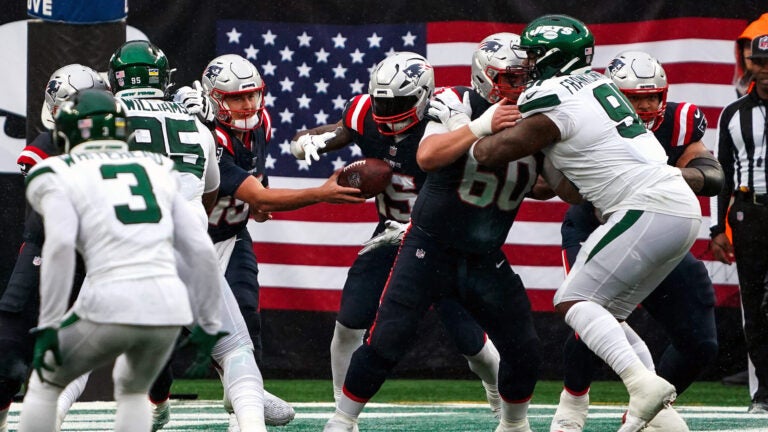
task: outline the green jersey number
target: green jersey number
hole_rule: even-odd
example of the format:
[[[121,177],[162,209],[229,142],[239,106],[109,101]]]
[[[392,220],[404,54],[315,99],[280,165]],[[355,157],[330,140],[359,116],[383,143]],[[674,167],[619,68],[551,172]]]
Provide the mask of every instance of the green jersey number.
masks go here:
[[[478,207],[485,208],[495,202],[499,209],[503,211],[510,211],[515,209],[520,203],[536,179],[536,170],[530,168],[525,159],[509,163],[503,179],[492,172],[481,170],[476,161],[468,159],[465,165],[462,181],[458,191],[459,195],[463,201]]]
[[[593,88],[593,94],[608,115],[610,119],[618,123],[616,127],[619,134],[624,138],[631,139],[646,133],[647,131],[631,104],[626,98],[615,86],[608,84],[603,84]]]
[[[164,154],[173,160],[178,171],[190,173],[202,179],[205,166],[205,154],[199,140],[191,140],[186,138],[199,136],[196,122],[192,120],[183,120],[164,117],[164,122],[157,118],[145,116],[130,116],[129,121],[130,130],[134,133],[129,141],[130,150],[144,150]]]
[[[149,177],[144,167],[138,164],[127,164],[123,165],[103,165],[99,168],[103,179],[108,180],[117,179],[119,175],[131,175],[135,180],[129,188],[132,196],[136,196],[142,198],[145,204],[144,209],[137,210],[132,208],[128,205],[118,205],[114,206],[116,216],[123,224],[156,223],[160,221],[162,213],[152,189],[152,185]]]

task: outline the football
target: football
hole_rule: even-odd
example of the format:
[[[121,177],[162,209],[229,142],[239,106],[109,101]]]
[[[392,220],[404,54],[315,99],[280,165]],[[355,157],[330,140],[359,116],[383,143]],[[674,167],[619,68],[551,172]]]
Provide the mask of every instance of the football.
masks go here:
[[[342,186],[356,188],[360,189],[364,197],[370,198],[384,191],[391,181],[392,175],[392,168],[385,160],[374,158],[365,158],[347,164],[341,171],[337,179],[337,183]]]

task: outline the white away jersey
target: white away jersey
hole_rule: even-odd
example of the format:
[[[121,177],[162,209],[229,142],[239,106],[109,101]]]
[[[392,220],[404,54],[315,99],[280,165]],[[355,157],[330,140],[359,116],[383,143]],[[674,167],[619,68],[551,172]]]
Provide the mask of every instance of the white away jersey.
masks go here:
[[[184,106],[175,102],[153,99],[121,99],[127,110],[128,125],[131,135],[129,146],[131,150],[146,150],[166,155],[175,162],[180,177],[180,192],[188,201],[199,203],[202,194],[216,189],[219,185],[218,166],[215,156],[216,146],[213,135],[199,120],[196,115],[189,114]],[[211,184],[210,173],[215,170],[215,184]]]
[[[174,253],[174,227],[173,218],[174,202],[185,204],[178,195],[176,177],[172,173],[175,163],[162,155],[142,151],[78,152],[76,148],[70,155],[49,158],[37,164],[27,177],[27,200],[46,220],[46,237],[50,238],[49,228],[57,229],[56,203],[61,203],[74,210],[77,220],[60,221],[65,230],[76,230],[75,244],[84,259],[88,275],[73,310],[82,317],[97,322],[125,323],[143,325],[185,325],[192,322],[192,313],[186,288],[177,275]],[[64,286],[47,275],[41,281],[41,295],[56,296],[55,290]],[[57,257],[46,257],[43,265],[66,275],[67,270],[55,267]],[[41,307],[41,324],[58,318]]]
[[[524,119],[540,112],[551,119],[560,131],[561,141],[542,149],[555,167],[571,180],[585,198],[593,203],[605,215],[621,210],[644,210],[686,217],[699,218],[701,214],[697,199],[683,178],[680,170],[667,165],[667,154],[652,133],[646,130],[628,101],[610,79],[594,71],[583,74],[562,76],[536,82],[526,89],[517,100]]]

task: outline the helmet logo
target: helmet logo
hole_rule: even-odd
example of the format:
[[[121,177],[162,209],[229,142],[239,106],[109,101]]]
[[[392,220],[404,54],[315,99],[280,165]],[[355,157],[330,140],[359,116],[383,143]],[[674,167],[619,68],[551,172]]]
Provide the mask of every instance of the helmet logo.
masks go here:
[[[481,43],[479,47],[479,50],[481,50],[489,54],[492,54],[497,52],[502,48],[502,44],[496,41],[492,40],[488,40]]]
[[[422,63],[417,63],[409,66],[404,69],[403,72],[407,77],[417,82],[424,72],[425,72],[432,67]]]
[[[57,80],[50,80],[46,89],[46,92],[50,95],[51,99],[55,99],[56,95],[58,92],[61,86],[61,82]]]
[[[619,71],[624,68],[626,64],[619,58],[614,58],[611,62],[608,67],[608,69],[610,73],[615,73]]]
[[[121,70],[115,72],[115,77],[117,80],[119,86],[122,87],[125,85],[125,72]]]
[[[93,122],[91,118],[87,118],[83,119],[78,119],[77,126],[80,131],[80,135],[84,140],[88,140],[91,136],[91,129],[93,126]]]
[[[210,65],[206,70],[204,74],[205,77],[209,79],[212,84],[215,85],[216,80],[220,73],[221,73],[223,69],[221,66],[215,65]]]
[[[561,34],[567,36],[573,34],[575,30],[571,27],[556,26],[550,25],[540,25],[535,28],[528,31],[528,36],[532,36],[541,35],[546,39],[551,40],[555,39]]]

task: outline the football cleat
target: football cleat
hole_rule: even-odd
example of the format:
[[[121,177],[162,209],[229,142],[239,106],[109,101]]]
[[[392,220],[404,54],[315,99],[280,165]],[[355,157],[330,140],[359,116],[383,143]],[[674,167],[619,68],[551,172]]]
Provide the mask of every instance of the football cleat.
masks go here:
[[[493,385],[482,382],[483,387],[485,388],[486,396],[488,402],[490,406],[492,412],[495,418],[499,419],[501,414],[501,399],[496,385]]]
[[[690,431],[685,421],[674,408],[670,406],[663,409],[648,423],[644,431],[651,432],[688,432]]]
[[[152,432],[155,432],[161,429],[169,422],[170,418],[170,407],[169,400],[167,400],[156,404],[152,403]]]
[[[551,423],[550,432],[581,432],[586,422],[589,405],[589,392],[582,396],[573,396],[564,389],[561,393],[559,403]]]
[[[644,370],[642,374],[637,374],[626,382],[627,389],[630,396],[629,407],[626,417],[626,421],[621,427],[618,432],[637,432],[643,429],[664,407],[668,407],[676,398],[676,392],[674,386],[662,378],[652,372]]]
[[[338,412],[336,412],[329,420],[324,427],[323,432],[359,432],[357,421],[349,417]]]
[[[265,424],[269,426],[283,426],[291,422],[295,416],[295,412],[292,406],[280,398],[264,390],[264,412]]]
[[[532,432],[528,420],[524,419],[519,421],[512,422],[501,419],[499,424],[495,430],[495,432]]]

